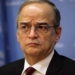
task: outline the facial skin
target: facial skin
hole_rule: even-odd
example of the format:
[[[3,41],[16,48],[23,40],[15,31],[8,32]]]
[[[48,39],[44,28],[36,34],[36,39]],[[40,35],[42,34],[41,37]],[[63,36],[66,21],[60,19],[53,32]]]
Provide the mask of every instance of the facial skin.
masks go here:
[[[59,38],[60,38],[61,28],[62,27],[58,27],[56,31],[55,30],[54,28],[50,28],[48,32],[44,34],[40,33],[39,34],[37,33],[35,28],[34,25],[35,27],[38,23],[42,22],[40,23],[47,23],[47,24],[52,26],[53,24],[53,19],[54,19],[52,7],[49,5],[45,3],[41,4],[35,3],[31,4],[30,4],[24,7],[23,8],[21,11],[21,13],[19,15],[18,26],[19,26],[21,22],[25,22],[32,26],[30,33],[28,35],[22,34],[21,34],[18,29],[17,34],[17,39],[20,44],[21,47],[24,53],[25,57],[29,63],[29,64],[34,64],[39,61],[43,59],[49,55],[53,49],[56,42],[58,42]],[[30,63],[31,61],[32,58],[35,62],[31,63]]]

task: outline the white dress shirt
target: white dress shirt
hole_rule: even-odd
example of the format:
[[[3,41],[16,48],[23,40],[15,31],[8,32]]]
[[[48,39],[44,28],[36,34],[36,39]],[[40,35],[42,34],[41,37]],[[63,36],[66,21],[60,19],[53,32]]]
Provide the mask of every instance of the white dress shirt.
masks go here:
[[[36,71],[31,75],[45,75],[49,64],[50,64],[52,58],[54,54],[54,50],[49,54],[51,55],[49,55],[44,59],[40,61],[32,66],[30,67],[33,67]],[[29,67],[31,66],[27,63],[26,59],[25,58],[24,68],[21,75],[26,75],[26,74],[25,70]]]

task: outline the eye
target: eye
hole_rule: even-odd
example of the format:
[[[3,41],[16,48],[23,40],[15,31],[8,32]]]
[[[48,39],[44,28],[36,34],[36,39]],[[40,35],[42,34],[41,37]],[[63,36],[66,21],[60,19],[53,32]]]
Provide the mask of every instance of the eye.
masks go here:
[[[23,29],[26,29],[27,27],[28,26],[24,25],[20,27]]]
[[[29,28],[29,25],[26,23],[22,23],[24,22],[20,23],[20,28],[23,29]]]
[[[47,30],[48,27],[45,25],[39,25],[38,28],[40,30]]]

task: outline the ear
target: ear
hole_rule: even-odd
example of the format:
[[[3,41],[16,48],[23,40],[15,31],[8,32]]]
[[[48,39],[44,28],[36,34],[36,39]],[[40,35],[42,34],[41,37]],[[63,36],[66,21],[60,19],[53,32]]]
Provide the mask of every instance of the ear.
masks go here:
[[[19,43],[19,35],[18,31],[16,32],[17,40]]]
[[[57,43],[59,41],[61,34],[62,27],[60,26],[58,27],[57,27],[55,31],[56,35],[55,38],[56,36],[55,41]]]

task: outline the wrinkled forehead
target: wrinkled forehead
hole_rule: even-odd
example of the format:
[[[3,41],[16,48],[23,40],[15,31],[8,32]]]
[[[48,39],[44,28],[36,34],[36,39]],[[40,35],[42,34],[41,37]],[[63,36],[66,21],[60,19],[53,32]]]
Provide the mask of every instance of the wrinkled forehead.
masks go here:
[[[24,20],[22,21],[31,20],[35,20],[39,21],[44,20],[53,20],[53,10],[51,6],[45,3],[40,4],[38,3],[32,3],[34,4],[25,5],[27,6],[23,7],[19,15],[19,21],[20,21]]]

